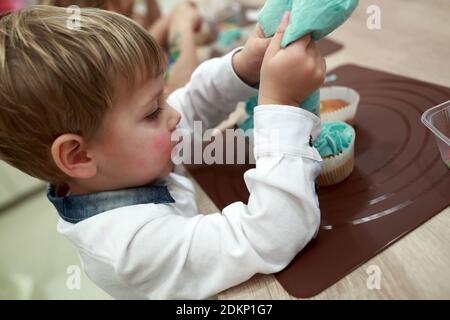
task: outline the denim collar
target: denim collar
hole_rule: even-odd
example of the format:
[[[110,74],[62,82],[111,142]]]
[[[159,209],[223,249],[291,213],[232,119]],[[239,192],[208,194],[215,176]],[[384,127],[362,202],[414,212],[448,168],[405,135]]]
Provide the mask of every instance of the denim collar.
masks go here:
[[[72,195],[60,197],[56,196],[54,184],[48,187],[47,196],[50,202],[54,205],[60,216],[64,220],[74,224],[101,213],[121,207],[141,204],[156,203],[154,204],[169,203],[174,203],[175,201],[170,194],[166,186],[148,186],[119,190],[102,192],[83,195]]]

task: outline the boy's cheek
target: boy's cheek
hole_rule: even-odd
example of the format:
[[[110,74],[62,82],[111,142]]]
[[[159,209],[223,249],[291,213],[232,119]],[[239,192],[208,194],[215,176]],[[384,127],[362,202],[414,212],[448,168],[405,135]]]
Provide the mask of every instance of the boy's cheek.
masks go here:
[[[171,150],[171,144],[170,135],[165,133],[161,133],[155,135],[152,140],[151,147],[151,152],[154,153],[163,155],[170,154]]]

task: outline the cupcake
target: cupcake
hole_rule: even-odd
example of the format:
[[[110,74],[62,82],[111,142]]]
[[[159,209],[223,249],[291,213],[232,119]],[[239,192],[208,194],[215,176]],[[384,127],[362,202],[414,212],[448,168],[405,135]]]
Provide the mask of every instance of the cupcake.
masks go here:
[[[356,135],[354,129],[349,125],[341,121],[335,122],[322,122],[322,129],[320,135],[314,142],[314,146],[318,151],[323,159],[322,169],[320,174],[316,181],[317,185],[322,186],[329,186],[337,184],[346,179],[352,172],[354,168],[354,147]]]
[[[333,86],[320,89],[320,113],[322,121],[344,121],[353,126],[360,98],[359,94],[354,90],[347,87]]]

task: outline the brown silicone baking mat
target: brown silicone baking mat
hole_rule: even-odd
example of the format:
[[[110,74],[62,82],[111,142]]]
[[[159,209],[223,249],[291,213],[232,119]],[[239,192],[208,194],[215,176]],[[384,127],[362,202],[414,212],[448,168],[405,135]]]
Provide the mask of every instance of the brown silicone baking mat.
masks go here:
[[[322,56],[326,56],[336,52],[343,48],[342,44],[326,38],[323,39],[317,42],[317,46],[322,55]]]
[[[361,94],[361,100],[355,122],[356,137],[355,168],[351,176],[340,185],[318,189],[322,219],[320,233],[297,256],[286,269],[275,275],[280,284],[293,296],[304,298],[316,295],[354,270],[397,240],[449,206],[450,172],[440,157],[434,137],[420,122],[421,114],[427,109],[450,99],[450,89],[440,86],[353,65],[345,65],[328,73],[337,75],[337,80],[327,85],[344,85],[355,89]],[[242,175],[252,165],[199,165],[189,167],[190,172],[217,206],[221,209],[235,201],[248,202],[248,194]]]

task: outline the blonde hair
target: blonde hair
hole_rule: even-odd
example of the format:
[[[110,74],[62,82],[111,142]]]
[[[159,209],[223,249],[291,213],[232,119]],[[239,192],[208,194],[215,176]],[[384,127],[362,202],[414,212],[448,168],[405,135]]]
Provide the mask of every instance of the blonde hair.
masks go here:
[[[144,79],[160,75],[164,70],[164,56],[159,46],[147,32],[130,19],[118,14],[98,9],[81,9],[81,27],[77,30],[67,26],[71,13],[67,13],[65,8],[46,6],[33,6],[0,18],[0,158],[22,171],[40,179],[51,182],[61,182],[69,180],[56,166],[51,155],[51,145],[57,137],[65,133],[79,134],[88,139],[92,138],[100,126],[105,113],[112,107],[117,79],[124,79],[126,85],[132,86],[139,75]]]

